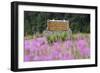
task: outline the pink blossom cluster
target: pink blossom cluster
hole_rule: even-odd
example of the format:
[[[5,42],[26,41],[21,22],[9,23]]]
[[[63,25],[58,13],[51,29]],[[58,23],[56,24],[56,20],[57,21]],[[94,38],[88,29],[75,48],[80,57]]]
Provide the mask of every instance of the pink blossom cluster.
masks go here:
[[[77,55],[76,50],[79,52],[78,56],[80,56],[79,59],[82,58],[80,59],[88,58],[90,55],[90,49],[87,45],[87,40],[83,39],[79,39],[74,41],[72,40],[68,40],[61,42],[63,41],[57,41],[51,44],[48,44],[46,39],[45,37],[42,37],[38,38],[30,40],[24,40],[24,52],[25,50],[24,55],[24,59],[25,63],[27,61],[42,61],[57,60],[69,60],[76,59],[76,53]]]

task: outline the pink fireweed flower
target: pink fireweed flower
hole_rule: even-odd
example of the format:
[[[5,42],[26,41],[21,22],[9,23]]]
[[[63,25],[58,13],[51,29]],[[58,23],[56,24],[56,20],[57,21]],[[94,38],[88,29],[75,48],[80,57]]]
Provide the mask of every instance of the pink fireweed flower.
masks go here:
[[[62,47],[61,48],[61,43],[59,42],[54,42],[51,48],[51,49],[55,50],[60,51]]]
[[[38,61],[45,61],[45,57],[43,56],[39,56],[38,59]]]
[[[61,58],[63,60],[69,60],[74,59],[73,55],[66,53],[68,54],[63,54]]]
[[[40,47],[40,46],[45,44],[45,38],[39,38],[32,40],[32,45],[35,46]]]
[[[24,48],[26,49],[30,49],[30,40],[24,40]]]
[[[61,53],[57,51],[53,51],[52,54],[52,56],[57,56]]]
[[[72,41],[70,40],[68,40],[64,42],[64,46],[67,48],[71,48],[72,46]]]
[[[50,56],[40,56],[40,61],[45,61],[52,60],[52,56],[48,55]]]
[[[40,46],[42,44],[36,40],[32,40],[32,46]]]
[[[30,61],[30,56],[29,55],[25,55],[24,57],[24,61]]]
[[[46,38],[44,37],[39,37],[41,38],[37,38],[36,41],[39,42],[40,46],[41,45],[45,44],[46,40]]]
[[[47,44],[43,44],[45,45],[40,45],[42,46],[38,47],[39,51],[40,49],[41,55],[47,55],[48,53],[49,45]]]
[[[37,46],[33,45],[32,45],[30,49],[31,52],[35,51],[39,49]]]
[[[90,56],[90,48],[87,48],[86,44],[87,46],[87,44],[86,40],[82,39],[79,39],[76,44],[77,44],[77,48],[79,49],[81,55],[84,56]]]
[[[47,44],[43,44],[43,46],[42,44],[40,48],[43,49],[48,49],[49,47],[49,45]]]
[[[60,59],[61,57],[61,53],[58,51],[53,50],[52,54],[50,55],[52,55],[52,59],[55,58],[55,57]]]
[[[87,42],[85,40],[81,39],[79,40],[78,40],[76,44],[77,44],[77,48],[81,49],[85,47],[86,47]]]
[[[31,45],[30,51],[34,51],[38,50],[38,49],[40,45],[36,40],[32,40]]]
[[[80,52],[82,56],[90,56],[90,48],[84,48],[80,49]]]
[[[33,59],[33,61],[40,61],[40,57],[38,56],[34,56]]]
[[[48,60],[52,60],[52,56],[50,54],[49,56],[45,56],[45,60],[48,61]]]

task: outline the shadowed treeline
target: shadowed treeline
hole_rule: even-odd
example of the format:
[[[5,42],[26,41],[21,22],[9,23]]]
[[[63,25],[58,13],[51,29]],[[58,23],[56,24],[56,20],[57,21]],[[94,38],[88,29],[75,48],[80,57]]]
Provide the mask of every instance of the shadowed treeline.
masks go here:
[[[82,14],[68,13],[61,13],[47,12],[37,12],[25,11],[24,14],[24,35],[27,31],[27,34],[33,34],[37,32],[42,33],[47,27],[47,20],[49,19],[50,20],[54,19],[57,20],[69,20],[69,25],[73,33],[81,32],[84,33],[90,33],[90,15],[88,14]]]

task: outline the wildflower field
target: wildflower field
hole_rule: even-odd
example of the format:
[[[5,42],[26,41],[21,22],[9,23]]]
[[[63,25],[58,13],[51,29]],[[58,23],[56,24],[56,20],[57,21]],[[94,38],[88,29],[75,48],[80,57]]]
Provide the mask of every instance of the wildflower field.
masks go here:
[[[90,44],[90,33],[91,35],[90,26],[90,14],[72,13],[68,13],[54,12],[50,12],[28,11],[24,11],[24,60],[25,62],[38,61],[48,61],[65,60],[70,60],[85,59],[89,59],[91,55],[90,54],[91,49]],[[52,25],[52,26],[49,25],[53,24]],[[59,31],[58,28],[60,29]],[[59,27],[57,26],[59,25]],[[64,25],[66,26],[63,26]]]
[[[25,37],[28,39],[24,39],[24,60],[25,62],[30,61],[44,61],[59,60],[66,60],[81,59],[86,59],[90,58],[90,49],[91,51],[90,46],[90,38],[89,34],[80,34],[82,35],[77,34],[73,34],[72,39],[57,40],[52,42],[49,42],[48,38],[44,36],[39,37],[35,37],[35,38],[31,36],[31,38],[27,37],[29,36]]]

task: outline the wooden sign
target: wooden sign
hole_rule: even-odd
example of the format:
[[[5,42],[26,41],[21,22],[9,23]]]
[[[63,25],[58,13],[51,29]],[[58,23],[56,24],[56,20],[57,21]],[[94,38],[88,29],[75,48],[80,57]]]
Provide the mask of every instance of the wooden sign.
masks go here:
[[[69,28],[69,21],[63,20],[51,20],[47,21],[47,27],[49,31],[67,31]]]

